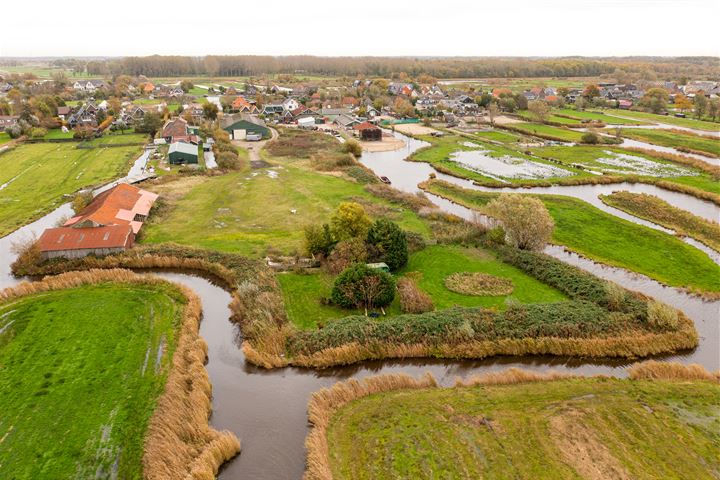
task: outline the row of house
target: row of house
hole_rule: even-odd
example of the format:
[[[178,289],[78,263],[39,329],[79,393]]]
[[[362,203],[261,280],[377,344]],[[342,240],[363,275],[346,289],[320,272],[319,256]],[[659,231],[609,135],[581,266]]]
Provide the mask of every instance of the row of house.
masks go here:
[[[46,229],[38,240],[38,246],[43,259],[60,257],[71,258],[80,258],[89,255],[101,256],[126,250],[134,245],[135,239],[149,213],[152,206],[159,195],[127,184],[120,184],[97,195],[89,205],[78,214],[68,220],[60,227]]]

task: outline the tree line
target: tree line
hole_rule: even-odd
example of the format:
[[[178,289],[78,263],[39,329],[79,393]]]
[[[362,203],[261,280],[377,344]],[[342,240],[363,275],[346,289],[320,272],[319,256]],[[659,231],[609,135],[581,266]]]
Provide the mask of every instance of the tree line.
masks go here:
[[[362,76],[391,78],[402,72],[412,76],[428,75],[438,78],[464,78],[487,77],[518,78],[525,77],[587,77],[609,75],[618,70],[659,79],[678,79],[682,77],[705,78],[720,78],[720,65],[715,57],[645,57],[595,58],[573,57],[555,58],[441,57],[327,57],[305,56],[252,56],[248,55],[192,57],[188,56],[154,56],[88,60],[84,63],[78,59],[64,59],[56,61],[74,68],[83,68],[91,75],[143,75],[150,77],[207,75],[212,76],[256,76],[266,74],[306,74],[336,76]]]

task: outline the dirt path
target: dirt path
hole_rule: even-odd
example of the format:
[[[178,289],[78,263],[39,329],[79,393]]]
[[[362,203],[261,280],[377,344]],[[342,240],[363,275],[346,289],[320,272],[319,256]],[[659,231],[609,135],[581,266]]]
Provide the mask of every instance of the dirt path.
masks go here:
[[[278,137],[278,133],[274,128],[269,128],[271,134],[271,138],[255,142],[251,142],[238,140],[233,140],[231,144],[245,149],[248,151],[250,163],[253,168],[260,168],[264,167],[266,162],[260,157],[260,151],[268,142],[273,140]]]

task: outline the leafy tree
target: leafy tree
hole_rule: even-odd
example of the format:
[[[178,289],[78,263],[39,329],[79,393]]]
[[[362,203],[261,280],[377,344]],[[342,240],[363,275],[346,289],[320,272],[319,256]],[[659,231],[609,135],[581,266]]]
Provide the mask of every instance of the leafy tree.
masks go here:
[[[600,95],[600,90],[597,84],[589,84],[584,88],[583,93],[583,97],[590,99],[601,96]]]
[[[154,136],[158,130],[162,127],[162,119],[159,113],[154,112],[150,112],[145,114],[143,118],[136,126],[135,131],[139,133],[147,133]]]
[[[376,261],[385,262],[393,272],[403,267],[408,262],[408,250],[407,239],[404,231],[395,222],[382,218],[375,221],[368,231],[366,242],[368,244],[371,258]]]
[[[327,270],[332,274],[338,274],[350,266],[357,263],[365,263],[368,256],[367,248],[365,242],[359,238],[351,238],[351,239],[339,242],[335,246],[332,251],[327,257],[326,266]]]
[[[208,103],[203,104],[202,108],[204,117],[210,120],[214,120],[217,119],[218,111],[219,111],[217,105],[208,102]]]
[[[414,108],[412,104],[407,100],[397,96],[393,105],[393,108],[396,114],[402,117],[410,117],[414,115]]]
[[[708,107],[708,101],[706,97],[700,92],[695,95],[693,103],[694,103],[695,116],[700,120],[706,114]]]
[[[550,110],[546,102],[539,100],[535,100],[528,103],[528,109],[538,122],[545,123],[550,112]]]
[[[184,93],[188,93],[194,86],[192,82],[188,80],[183,80],[180,84],[180,88],[182,89]]]
[[[713,121],[717,120],[718,116],[720,116],[720,99],[716,98],[712,99],[711,99],[708,105],[708,116],[710,116]]]
[[[118,120],[115,124],[115,129],[121,131],[121,134],[124,134],[124,131],[128,128],[126,123],[124,121],[120,120]]]
[[[305,248],[308,254],[313,255],[322,255],[327,257],[333,249],[336,243],[332,234],[331,227],[327,224],[323,224],[323,226],[313,225],[306,226],[304,231],[305,237]]]
[[[489,203],[486,208],[489,214],[500,221],[506,233],[507,242],[519,249],[530,250],[542,250],[551,237],[554,226],[554,222],[547,209],[541,200],[521,194],[501,194],[498,198]]]
[[[331,300],[336,304],[344,308],[364,308],[366,316],[368,309],[375,307],[383,307],[388,305],[393,301],[395,294],[395,282],[392,276],[380,270],[371,268],[364,264],[358,263],[344,270],[336,279],[331,292]]]
[[[93,195],[92,191],[87,190],[76,194],[73,199],[71,205],[73,210],[75,214],[79,214],[83,210],[91,203],[93,199]]]
[[[581,143],[592,144],[597,144],[601,142],[601,139],[599,134],[595,132],[591,132],[589,131],[584,133],[581,137]]]
[[[499,99],[499,105],[503,111],[511,113],[517,109],[517,104],[515,100],[511,97],[506,96]]]
[[[354,237],[365,237],[371,225],[371,220],[367,215],[362,205],[354,202],[343,202],[338,207],[331,217],[331,223],[336,239],[343,240]]]
[[[342,151],[346,153],[350,153],[356,158],[362,156],[362,147],[356,140],[350,139],[343,144]]]
[[[639,102],[640,105],[648,109],[652,112],[658,114],[662,112],[667,108],[667,104],[669,100],[669,94],[664,88],[649,88]]]
[[[675,99],[675,105],[681,112],[685,112],[693,108],[693,104],[687,96],[681,94],[678,94]]]

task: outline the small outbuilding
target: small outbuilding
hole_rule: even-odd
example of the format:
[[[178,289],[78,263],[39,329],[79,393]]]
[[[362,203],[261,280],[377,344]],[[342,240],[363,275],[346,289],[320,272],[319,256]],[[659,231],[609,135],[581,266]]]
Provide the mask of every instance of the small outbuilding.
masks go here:
[[[358,135],[362,141],[382,141],[382,132],[380,128],[368,122],[363,122],[359,124],[354,126],[353,129],[358,132]]]
[[[197,146],[189,143],[181,142],[176,142],[171,144],[168,153],[168,159],[170,164],[198,164],[198,150]]]

